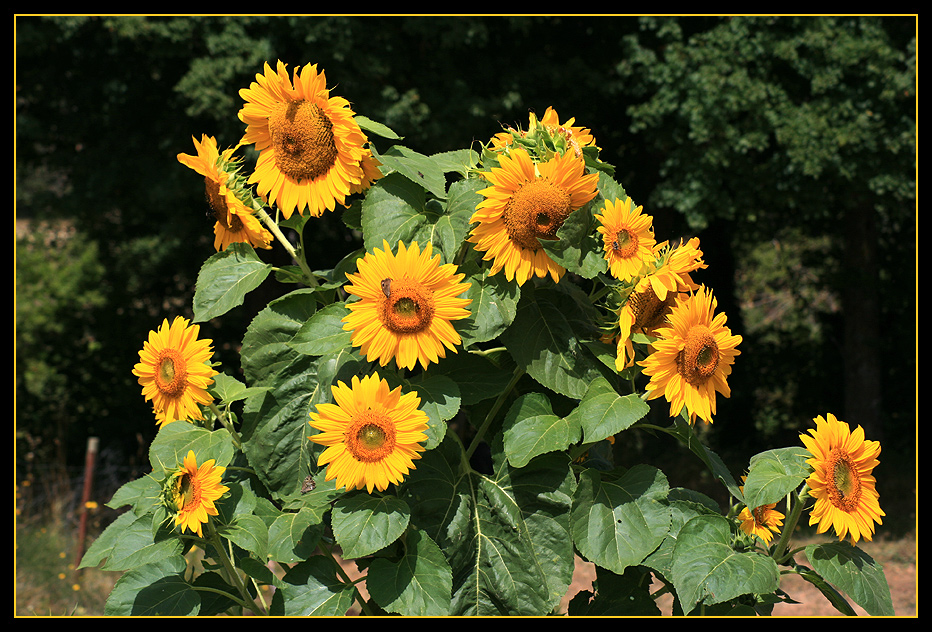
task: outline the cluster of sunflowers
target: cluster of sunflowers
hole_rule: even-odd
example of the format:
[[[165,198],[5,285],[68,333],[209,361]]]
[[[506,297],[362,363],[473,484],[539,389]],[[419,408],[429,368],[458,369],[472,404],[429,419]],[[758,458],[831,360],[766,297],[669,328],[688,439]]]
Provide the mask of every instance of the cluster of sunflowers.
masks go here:
[[[531,113],[528,130],[506,128],[482,149],[482,167],[469,173],[488,182],[470,218],[467,241],[489,264],[488,275],[500,274],[520,287],[536,277],[558,283],[568,271],[548,253],[569,218],[584,207],[592,219],[590,238],[601,245],[604,319],[602,341],[615,346],[617,372],[639,370],[649,377],[645,398],[666,398],[672,418],[685,411],[692,424],[698,418],[710,424],[716,412],[716,395],[731,396],[727,381],[742,337],[731,333],[711,291],[693,280],[691,274],[706,267],[697,237],[675,245],[655,240],[651,217],[629,197],[602,195],[600,208],[586,207],[600,195],[598,149],[592,133],[549,107],[540,119]],[[220,152],[213,137],[194,139],[196,155],[179,154],[179,161],[205,177],[207,199],[216,219],[214,248],[220,252],[236,242],[267,250],[276,237],[294,255],[266,207],[273,208],[286,220],[296,214],[317,217],[367,190],[382,177],[381,163],[347,100],[330,94],[324,72],[309,64],[289,74],[281,61],[274,71],[269,65],[241,95],[246,103],[238,113],[247,130],[237,146]],[[453,322],[470,316],[465,275],[425,244],[399,242],[395,252],[387,241],[356,260],[357,272],[346,274],[347,313],[342,326],[368,361],[410,370],[438,362],[462,342]],[[318,404],[309,424],[321,432],[309,439],[326,447],[317,460],[338,487],[381,491],[405,478],[422,452],[428,420],[416,393],[403,393],[376,373],[332,386],[333,403]],[[810,521],[824,531],[832,525],[844,536],[869,538],[882,515],[871,475],[880,447],[829,414],[804,441],[813,456],[814,473],[808,483],[817,502]],[[213,405],[207,389],[217,372],[210,365],[210,340],[198,340],[198,327],[179,317],[151,333],[134,370],[159,424],[203,419],[201,407]],[[192,452],[169,482],[166,501],[177,524],[199,534],[215,501],[226,489],[212,460],[198,467]],[[785,517],[770,506],[742,513],[743,528],[768,542]],[[250,144],[259,152],[256,167],[248,177],[241,175],[242,162],[233,153]]]

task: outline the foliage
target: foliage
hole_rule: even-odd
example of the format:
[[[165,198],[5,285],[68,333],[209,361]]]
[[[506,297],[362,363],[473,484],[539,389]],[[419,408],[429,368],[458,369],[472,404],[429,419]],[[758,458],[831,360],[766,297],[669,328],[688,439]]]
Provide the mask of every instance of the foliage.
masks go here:
[[[216,401],[204,410],[204,420],[166,423],[148,448],[152,473],[125,484],[110,501],[110,508],[129,508],[92,545],[81,564],[123,572],[107,602],[109,615],[208,615],[249,612],[277,615],[342,615],[357,601],[365,614],[438,615],[546,615],[553,612],[572,581],[576,553],[597,566],[595,594],[582,593],[570,604],[569,614],[649,615],[658,613],[649,589],[652,575],[676,596],[675,611],[686,614],[768,614],[774,603],[789,599],[780,590],[780,573],[797,573],[822,588],[841,612],[851,610],[840,590],[872,614],[894,614],[882,567],[848,542],[807,548],[813,569],[799,566],[787,546],[797,521],[810,502],[805,485],[808,453],[799,446],[766,451],[749,461],[744,488],[720,456],[706,446],[685,409],[662,424],[651,423],[641,368],[616,365],[616,347],[601,336],[634,287],[607,276],[602,253],[593,249],[594,218],[606,199],[627,197],[611,166],[587,147],[586,170],[599,176],[597,195],[569,218],[546,251],[568,270],[558,283],[545,276],[522,284],[504,280],[468,241],[471,218],[500,154],[489,146],[425,153],[410,148],[386,125],[358,116],[383,176],[339,214],[348,230],[362,230],[363,248],[321,270],[310,266],[300,238],[297,249],[282,231],[301,233],[318,218],[296,215],[284,222],[249,190],[242,192],[294,262],[280,267],[260,261],[249,244],[237,244],[210,257],[201,267],[192,301],[195,322],[224,317],[239,310],[249,294],[267,280],[283,284],[287,291],[254,315],[239,345],[243,376],[221,373],[210,391]],[[407,370],[366,360],[341,322],[352,300],[343,284],[364,251],[397,242],[429,244],[443,263],[455,265],[469,283],[470,317],[457,325],[462,345],[429,367]],[[337,489],[319,459],[323,449],[310,440],[309,412],[332,401],[331,386],[375,371],[404,392],[416,391],[428,419],[422,454],[402,483],[378,491]],[[223,482],[229,489],[205,524],[204,537],[173,531],[164,497],[187,451],[226,469]],[[697,491],[671,486],[665,472],[647,463],[615,463],[610,445],[641,434],[686,446],[730,496],[728,508]],[[786,501],[788,520],[782,536],[769,546],[740,532],[737,517],[740,508]],[[573,151],[553,129],[542,126],[513,133],[513,140],[548,154]],[[337,552],[364,571],[370,599],[365,599],[336,562]],[[205,552],[204,572],[194,572],[185,557],[195,546]],[[652,333],[633,337],[639,359],[651,351]],[[265,601],[263,586],[275,586],[273,599]]]

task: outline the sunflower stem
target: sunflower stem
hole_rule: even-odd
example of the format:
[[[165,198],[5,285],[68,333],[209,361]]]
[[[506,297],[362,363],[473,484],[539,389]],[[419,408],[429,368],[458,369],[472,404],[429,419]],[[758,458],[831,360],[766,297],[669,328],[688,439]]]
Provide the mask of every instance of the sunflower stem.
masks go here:
[[[804,484],[796,498],[795,504],[789,509],[787,518],[779,540],[774,549],[772,557],[778,564],[782,564],[792,557],[792,554],[786,556],[785,553],[803,509],[808,492],[808,485]],[[788,503],[792,498],[792,496],[788,498]]]
[[[282,232],[277,224],[269,215],[264,208],[259,208],[256,213],[286,250],[293,260],[298,264],[310,286],[315,287],[318,285],[315,276],[308,266],[304,258],[299,256],[297,252],[290,242]]]
[[[223,414],[212,401],[208,405],[211,410],[224,427],[228,430],[237,449],[242,450],[242,442],[240,437],[228,419],[227,415]]]
[[[264,610],[257,605],[250,596],[244,585],[240,576],[226,552],[218,533],[211,523],[207,523],[206,528],[209,535],[208,540],[213,546],[217,554],[219,560],[224,569],[228,579],[236,588],[243,598],[246,608],[257,614],[266,614]]]
[[[524,376],[525,372],[521,367],[515,369],[514,374],[510,382],[500,394],[486,416],[483,422],[466,451],[465,456],[467,463],[478,447],[482,440],[492,421],[496,416],[504,402],[519,380]]]

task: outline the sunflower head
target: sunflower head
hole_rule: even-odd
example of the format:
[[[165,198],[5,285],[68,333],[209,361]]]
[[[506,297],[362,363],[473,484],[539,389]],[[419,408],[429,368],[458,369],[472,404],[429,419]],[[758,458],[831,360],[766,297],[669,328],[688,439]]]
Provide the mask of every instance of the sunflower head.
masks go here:
[[[495,153],[502,153],[513,147],[522,147],[537,159],[546,160],[557,154],[564,154],[568,152],[579,159],[584,148],[591,147],[598,149],[595,145],[595,140],[589,129],[573,125],[576,118],[571,118],[561,124],[558,114],[552,107],[548,107],[544,115],[539,120],[534,112],[530,112],[528,129],[524,130],[519,127],[508,127],[491,138],[488,149]]]
[[[585,161],[570,154],[556,154],[544,163],[535,163],[524,148],[515,148],[499,158],[500,166],[483,173],[492,185],[478,192],[486,198],[478,204],[470,221],[477,224],[468,239],[480,251],[485,253],[483,260],[492,260],[492,274],[504,270],[507,280],[516,279],[520,286],[533,276],[545,277],[549,274],[556,283],[566,270],[550,258],[541,246],[541,240],[557,240],[557,232],[570,214],[594,198],[597,193],[598,173],[586,175]]]
[[[392,254],[388,243],[383,240],[383,250],[375,249],[357,262],[357,274],[347,273],[350,283],[345,290],[360,299],[346,304],[351,313],[344,317],[344,330],[351,331],[352,344],[359,347],[368,360],[378,360],[382,367],[394,359],[399,368],[413,369],[418,362],[424,368],[446,356],[446,350],[455,351],[461,340],[451,322],[469,316],[468,307],[472,300],[461,296],[469,289],[470,284],[461,282],[465,274],[457,273],[454,264],[440,264],[440,254],[432,256],[432,247],[429,242],[422,252],[416,241],[407,246],[399,242],[396,254]]]
[[[210,365],[212,351],[210,339],[198,340],[199,325],[189,325],[188,319],[177,316],[170,325],[166,318],[157,331],[150,331],[148,339],[139,353],[140,361],[133,367],[133,373],[137,377],[146,401],[151,401],[158,421],[162,425],[179,420],[204,419],[199,405],[206,405],[213,401],[207,390],[217,372]]]
[[[848,536],[855,545],[859,539],[871,540],[874,532],[874,523],[882,524],[881,517],[886,514],[880,509],[873,469],[879,463],[878,458],[881,448],[879,442],[866,440],[863,429],[859,426],[852,432],[847,424],[830,413],[824,418],[820,415],[814,419],[816,428],[799,437],[812,456],[807,462],[812,468],[812,473],[806,481],[809,488],[809,495],[816,499],[811,511],[809,525],[818,525],[817,532],[822,533],[832,527],[842,541]]]
[[[670,416],[677,416],[685,406],[692,422],[698,416],[710,424],[716,409],[716,392],[730,398],[730,389],[727,383],[735,357],[740,354],[736,347],[742,340],[741,336],[733,335],[726,325],[726,314],[714,314],[718,302],[703,285],[695,294],[678,296],[677,302],[670,312],[667,325],[656,330],[658,339],[653,342],[654,351],[640,364],[651,378],[646,387],[649,392],[648,399],[664,396],[670,404]]]
[[[651,215],[642,214],[643,206],[635,207],[630,197],[623,200],[606,200],[601,215],[595,215],[600,224],[597,229],[603,239],[605,258],[612,276],[622,281],[628,281],[640,275],[641,271],[655,260],[654,249],[656,242],[654,238]]]
[[[353,377],[348,387],[343,381],[332,387],[334,403],[319,404],[311,414],[309,424],[322,432],[312,436],[309,440],[327,447],[318,458],[318,466],[327,465],[326,481],[336,479],[336,488],[374,490],[383,491],[391,484],[400,484],[425,448],[420,443],[425,441],[428,418],[425,412],[419,409],[420,399],[415,392],[402,393],[400,386],[393,389],[377,373],[363,378]]]
[[[346,197],[368,187],[380,174],[377,163],[365,146],[368,141],[355,119],[348,101],[341,97],[331,97],[324,72],[309,64],[300,69],[296,68],[290,78],[285,64],[279,61],[274,72],[266,62],[264,70],[248,88],[239,92],[245,103],[238,116],[247,126],[241,143],[254,144],[260,155],[255,169],[248,182],[255,183],[259,194],[276,205],[287,220],[295,210],[302,215],[306,209],[311,216],[319,216],[325,211],[334,210],[336,203],[344,205]]]
[[[271,248],[272,234],[261,225],[247,204],[252,202],[252,197],[246,187],[244,178],[238,174],[241,164],[241,159],[236,159],[232,154],[239,146],[219,152],[214,138],[204,135],[200,142],[194,139],[197,155],[178,154],[178,161],[204,176],[206,200],[215,223],[214,227],[215,239],[214,246],[217,251],[225,250],[231,243],[241,242],[267,249]]]
[[[230,489],[221,484],[221,478],[226,468],[215,466],[215,461],[211,458],[198,466],[195,453],[191,449],[184,459],[182,465],[168,475],[162,486],[160,501],[174,520],[175,527],[180,527],[181,532],[189,531],[203,538],[202,525],[207,523],[210,516],[219,515],[214,504]]]

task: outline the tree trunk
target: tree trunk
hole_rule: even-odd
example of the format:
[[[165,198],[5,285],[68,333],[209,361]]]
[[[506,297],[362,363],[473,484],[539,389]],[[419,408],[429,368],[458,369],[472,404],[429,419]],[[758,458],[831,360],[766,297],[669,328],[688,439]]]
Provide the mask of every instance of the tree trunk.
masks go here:
[[[879,340],[879,313],[877,244],[874,209],[868,204],[862,204],[849,210],[845,219],[844,277],[842,283],[842,300],[844,320],[844,370],[845,408],[842,419],[853,429],[859,425],[863,427],[867,438],[878,441],[882,439],[881,374]]]

